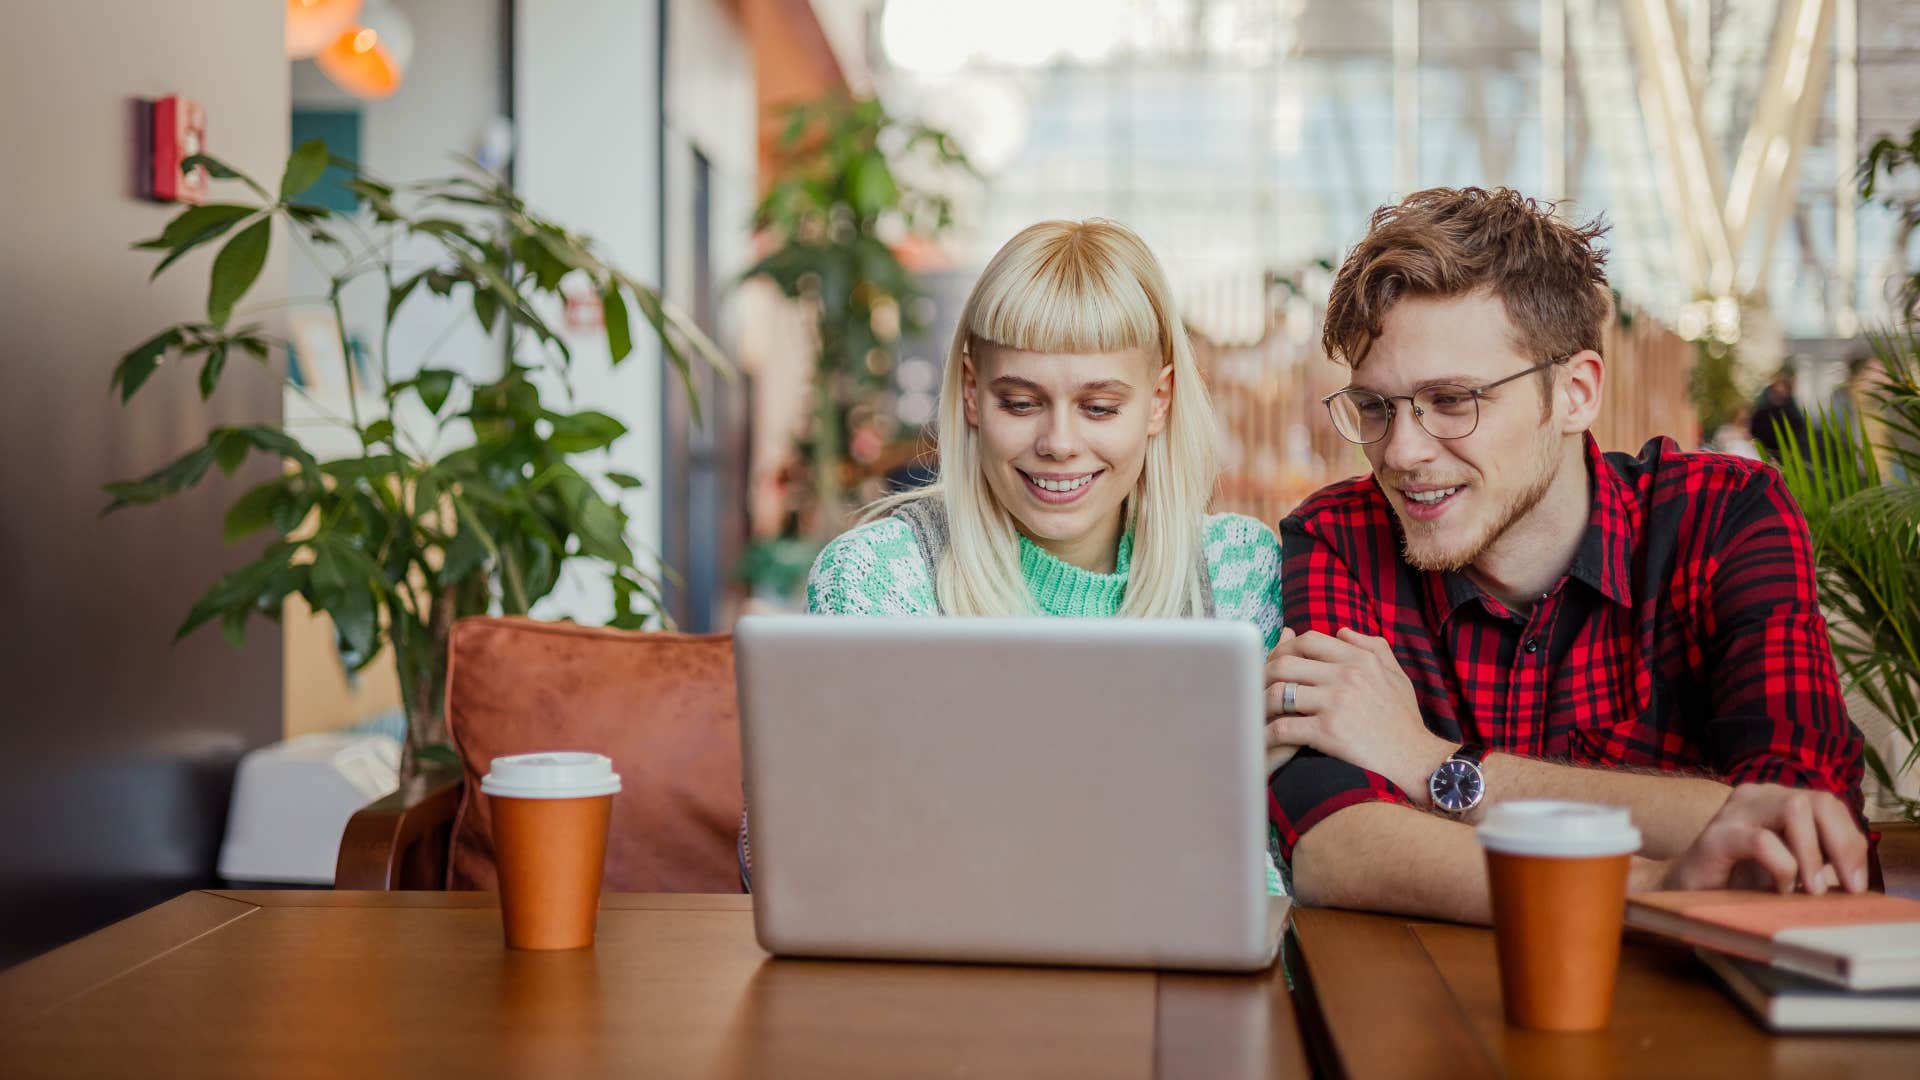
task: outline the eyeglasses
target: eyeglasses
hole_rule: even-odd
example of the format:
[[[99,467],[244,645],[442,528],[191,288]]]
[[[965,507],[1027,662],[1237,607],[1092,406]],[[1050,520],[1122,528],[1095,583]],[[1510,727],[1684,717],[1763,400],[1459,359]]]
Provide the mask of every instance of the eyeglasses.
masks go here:
[[[1394,401],[1409,401],[1413,417],[1428,434],[1443,441],[1463,438],[1476,431],[1482,395],[1495,388],[1570,360],[1570,355],[1548,360],[1478,388],[1445,383],[1425,387],[1412,395],[1390,396],[1359,388],[1345,388],[1322,399],[1340,436],[1361,446],[1376,443],[1387,436],[1397,411]]]

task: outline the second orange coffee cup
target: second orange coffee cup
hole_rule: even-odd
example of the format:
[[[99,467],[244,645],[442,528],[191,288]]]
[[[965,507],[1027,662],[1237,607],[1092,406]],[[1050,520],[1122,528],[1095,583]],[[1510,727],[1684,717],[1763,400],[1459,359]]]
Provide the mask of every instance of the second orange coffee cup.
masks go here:
[[[1620,951],[1628,870],[1632,854],[1641,847],[1641,837],[1624,808],[1546,800],[1496,804],[1477,831],[1486,853],[1503,1000],[1508,1023],[1521,1027],[1552,1031],[1588,1031],[1606,1027],[1610,1019]]]
[[[494,852],[498,873],[506,945],[515,949],[547,950],[583,948],[593,944],[613,797],[621,788],[609,758],[593,753],[554,752],[495,758],[481,786],[490,804]]]

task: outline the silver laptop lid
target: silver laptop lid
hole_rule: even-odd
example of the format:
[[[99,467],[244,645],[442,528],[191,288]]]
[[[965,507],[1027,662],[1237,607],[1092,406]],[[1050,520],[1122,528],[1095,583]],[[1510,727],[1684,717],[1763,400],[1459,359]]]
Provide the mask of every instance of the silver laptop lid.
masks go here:
[[[1250,624],[1212,620],[775,617],[743,618],[735,632],[746,788],[752,817],[756,926],[762,945],[779,954],[1241,969],[1263,966],[1273,955],[1265,872],[1262,640]]]

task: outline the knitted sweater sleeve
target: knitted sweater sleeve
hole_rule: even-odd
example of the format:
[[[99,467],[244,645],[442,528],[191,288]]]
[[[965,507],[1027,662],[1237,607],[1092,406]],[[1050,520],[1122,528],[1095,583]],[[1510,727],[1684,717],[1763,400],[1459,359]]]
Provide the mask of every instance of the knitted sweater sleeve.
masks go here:
[[[829,543],[816,559],[808,579],[807,606],[809,613],[827,614],[893,616],[932,615],[938,612],[937,596],[931,575],[908,524],[896,518],[883,518],[854,528]]]
[[[1249,621],[1260,630],[1269,652],[1277,643],[1281,628],[1279,544],[1273,532],[1258,520],[1240,514],[1217,514],[1207,519],[1205,553],[1214,595],[1216,617]]]

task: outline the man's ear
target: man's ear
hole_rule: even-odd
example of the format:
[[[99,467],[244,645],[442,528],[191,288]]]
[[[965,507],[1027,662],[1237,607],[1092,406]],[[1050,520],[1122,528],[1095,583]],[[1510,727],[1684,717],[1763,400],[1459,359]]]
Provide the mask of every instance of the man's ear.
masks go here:
[[[962,360],[963,402],[964,416],[969,427],[979,428],[979,408],[977,398],[977,381],[971,351],[963,348]]]
[[[1566,363],[1567,378],[1560,380],[1556,393],[1566,401],[1566,411],[1562,421],[1562,434],[1577,434],[1587,432],[1596,421],[1601,404],[1605,372],[1603,359],[1598,352],[1590,349],[1573,354]]]
[[[1147,432],[1149,436],[1159,435],[1165,430],[1174,391],[1174,367],[1170,363],[1162,367],[1153,387],[1152,405]]]

